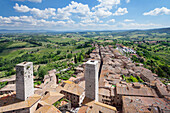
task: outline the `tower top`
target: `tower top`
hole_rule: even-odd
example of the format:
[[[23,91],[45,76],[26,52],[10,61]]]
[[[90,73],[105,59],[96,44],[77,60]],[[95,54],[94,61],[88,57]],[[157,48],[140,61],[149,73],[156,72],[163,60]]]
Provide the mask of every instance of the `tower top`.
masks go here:
[[[97,65],[98,63],[98,61],[96,60],[90,60],[86,62],[86,64]]]
[[[18,66],[25,66],[30,64],[34,64],[31,62],[22,62],[22,63],[15,65]]]

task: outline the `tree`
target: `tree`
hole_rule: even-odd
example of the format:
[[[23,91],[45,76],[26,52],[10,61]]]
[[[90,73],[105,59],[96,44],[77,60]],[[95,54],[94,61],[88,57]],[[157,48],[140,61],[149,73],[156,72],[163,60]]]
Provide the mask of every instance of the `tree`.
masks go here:
[[[67,58],[70,58],[68,59],[72,58],[72,53],[69,53],[67,56]]]
[[[38,74],[41,79],[42,79],[45,77],[43,76],[47,74],[47,69],[44,68],[46,67],[40,66],[39,71],[38,69]]]
[[[57,54],[58,56],[61,52],[59,49],[57,52]]]
[[[59,82],[59,77],[61,77],[61,74],[57,73],[56,75],[57,81],[57,85]]]
[[[158,66],[157,70],[157,74],[161,77],[165,77],[166,75],[162,69]]]
[[[75,54],[74,59],[75,64],[77,64],[77,59]]]

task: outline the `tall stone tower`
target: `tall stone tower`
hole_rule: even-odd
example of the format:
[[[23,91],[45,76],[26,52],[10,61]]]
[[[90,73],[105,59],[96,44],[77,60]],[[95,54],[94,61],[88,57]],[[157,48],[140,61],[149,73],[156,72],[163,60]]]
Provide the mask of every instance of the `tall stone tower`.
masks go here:
[[[33,63],[31,62],[22,62],[24,63],[17,64],[16,67],[16,96],[18,99],[25,100],[30,96],[34,94],[33,78]]]
[[[90,60],[86,62],[85,71],[85,96],[96,101],[98,101],[98,70],[99,72],[98,65],[98,61]]]

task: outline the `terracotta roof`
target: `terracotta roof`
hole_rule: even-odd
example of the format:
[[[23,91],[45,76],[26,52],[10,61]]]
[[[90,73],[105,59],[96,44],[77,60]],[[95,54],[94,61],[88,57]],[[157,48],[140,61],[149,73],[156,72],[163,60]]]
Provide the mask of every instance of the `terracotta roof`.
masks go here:
[[[78,113],[86,113],[86,111],[88,107],[89,106],[83,106],[79,109]]]
[[[154,81],[154,77],[152,72],[150,70],[146,69],[144,69],[143,71],[142,69],[141,75],[145,76],[148,80],[149,78],[149,81]]]
[[[110,98],[110,90],[105,88],[99,88],[99,95],[109,96]]]
[[[72,93],[76,95],[80,95],[84,92],[84,88],[79,86],[80,85],[73,83],[75,84],[72,84],[66,83],[63,88],[62,90],[67,92]]]
[[[39,108],[39,109],[34,112],[35,113],[62,113],[62,112],[52,105],[45,105]]]
[[[87,106],[89,106],[87,110],[86,109],[86,113],[99,113],[99,111],[102,111],[104,113],[113,113],[117,112],[117,109],[115,107],[105,104],[98,102],[93,102],[93,104],[89,105]]]
[[[24,108],[28,108],[35,104],[39,99],[40,101],[41,96],[40,96],[36,94],[32,95],[34,96],[27,97],[29,98],[25,101],[22,101],[17,103],[8,105],[6,106],[0,107],[0,112],[4,112],[16,110]]]
[[[85,81],[85,80],[78,83],[81,88],[82,86],[85,90]]]
[[[64,95],[56,92],[49,92],[40,100],[43,101],[49,104],[53,104],[57,101],[64,97]]]
[[[141,96],[147,96],[156,97],[157,96],[155,90],[151,88],[147,87],[144,87],[144,86],[140,88],[136,88],[132,87],[132,84],[125,84],[127,85],[121,84],[116,84],[116,90],[117,94],[122,95],[127,95],[132,96],[132,95],[136,96],[134,95],[138,96],[136,95]]]
[[[170,96],[170,92],[167,91],[166,86],[162,83],[157,82],[156,85],[157,88],[159,92],[162,96]]]
[[[11,77],[7,78],[2,78],[1,77],[0,82],[11,81],[15,81],[16,79],[16,75],[12,75]]]
[[[74,81],[78,78],[72,77],[71,77],[70,76],[69,81]]]
[[[62,86],[58,85],[55,90],[57,90],[55,91],[59,93],[63,88]]]
[[[4,87],[0,89],[0,91],[16,91],[16,85],[14,84],[9,84]]]
[[[96,105],[104,107],[112,110],[117,111],[116,107],[111,106],[106,104],[104,104],[100,102],[96,102],[93,104],[97,104]]]
[[[49,104],[44,101],[40,101],[40,102],[37,103],[42,106],[47,105],[51,105]]]
[[[150,113],[151,111],[150,112],[148,108],[159,108],[162,110],[170,110],[170,107],[168,103],[161,98],[157,98],[143,97],[137,97],[127,96],[123,96],[122,101],[123,99],[123,107],[124,111],[122,112],[127,113],[141,113],[145,112]],[[156,110],[158,109],[154,109]]]
[[[87,105],[88,106],[93,105],[94,102],[95,101],[87,97],[85,97],[82,103],[82,105]]]

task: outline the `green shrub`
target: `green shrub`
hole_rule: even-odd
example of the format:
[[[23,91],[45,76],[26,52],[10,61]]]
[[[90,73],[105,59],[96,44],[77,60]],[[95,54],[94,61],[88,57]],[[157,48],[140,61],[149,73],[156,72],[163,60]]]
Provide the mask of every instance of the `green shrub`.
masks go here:
[[[142,83],[144,82],[138,75],[137,77],[138,81]]]
[[[127,79],[125,77],[125,75],[122,75],[123,80]]]
[[[6,86],[8,83],[7,81],[3,82],[0,82],[0,89]]]

